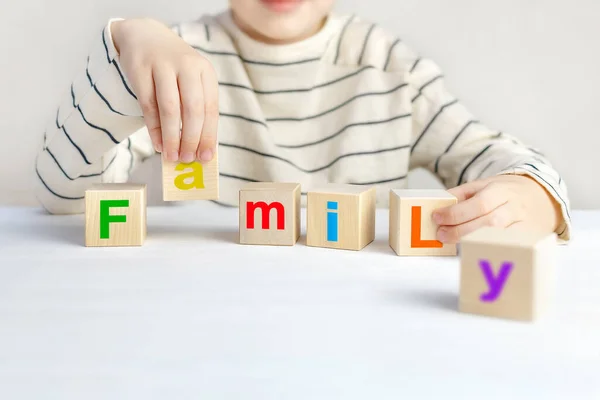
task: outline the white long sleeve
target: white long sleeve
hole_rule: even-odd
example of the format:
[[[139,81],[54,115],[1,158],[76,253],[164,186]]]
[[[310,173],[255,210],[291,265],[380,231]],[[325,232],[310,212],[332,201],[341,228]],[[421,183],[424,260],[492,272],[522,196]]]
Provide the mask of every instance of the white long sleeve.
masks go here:
[[[252,40],[236,27],[228,12],[175,26],[175,31],[213,64],[218,75],[220,91],[219,150],[221,204],[236,205],[240,186],[249,181],[300,181],[304,190],[329,182],[377,186],[379,206],[387,205],[389,189],[405,187],[408,172],[413,168],[426,167],[449,188],[470,181],[499,174],[526,174],[544,186],[562,208],[563,220],[557,232],[566,241],[570,235],[570,213],[566,187],[559,175],[542,155],[510,136],[488,128],[474,117],[447,89],[441,72],[435,63],[419,56],[402,41],[391,36],[377,26],[354,17],[332,15],[318,34],[302,42],[283,46],[270,46]],[[142,159],[154,153],[134,94],[120,69],[118,57],[106,27],[88,61],[88,68],[74,84],[72,93],[61,105],[37,161],[38,197],[50,212],[81,212],[84,190],[95,181],[123,182]]]

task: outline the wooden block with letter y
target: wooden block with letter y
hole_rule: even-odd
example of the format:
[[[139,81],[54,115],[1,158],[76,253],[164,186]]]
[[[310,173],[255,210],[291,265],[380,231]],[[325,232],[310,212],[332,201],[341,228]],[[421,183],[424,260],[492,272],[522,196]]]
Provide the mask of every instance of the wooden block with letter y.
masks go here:
[[[374,240],[375,228],[376,191],[374,187],[369,187],[353,185],[331,184],[326,187],[308,192],[307,199],[307,245],[312,246],[351,250],[360,250],[366,246]]]
[[[211,161],[203,165],[198,161],[186,164],[178,162],[172,162],[162,159],[163,191],[163,201],[207,200],[218,200],[219,196],[219,180],[218,157],[218,150]]]
[[[549,234],[521,231],[516,229],[483,228],[464,237],[461,241],[461,268],[459,306],[461,312],[471,313],[503,318],[530,321],[534,320],[548,308],[554,294],[557,239],[555,233]]]
[[[301,194],[300,183],[249,183],[241,189],[239,195],[239,236],[240,244],[294,246],[300,235],[300,198]]]
[[[92,247],[141,246],[146,238],[146,204],[147,199],[146,185],[124,184],[96,184],[85,192],[85,246]]]
[[[443,244],[436,239],[438,226],[432,221],[432,214],[434,210],[452,205],[457,203],[457,199],[445,190],[390,190],[389,239],[390,246],[399,256],[456,256],[456,245]]]

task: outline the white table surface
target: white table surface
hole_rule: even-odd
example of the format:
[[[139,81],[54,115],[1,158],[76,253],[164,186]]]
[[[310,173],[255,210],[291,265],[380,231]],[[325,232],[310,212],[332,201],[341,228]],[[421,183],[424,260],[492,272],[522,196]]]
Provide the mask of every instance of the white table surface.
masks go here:
[[[83,248],[83,216],[55,217],[34,209],[0,208],[0,399],[263,399],[600,399],[600,221],[600,212],[574,212],[575,240],[559,249],[559,282],[554,310],[538,323],[530,324],[457,313],[459,262],[457,258],[400,258],[387,246],[387,211],[377,211],[377,240],[360,253],[307,247],[303,237],[295,247],[262,247],[237,245],[237,211],[202,202],[182,207],[152,208],[148,209],[148,239],[142,248]]]

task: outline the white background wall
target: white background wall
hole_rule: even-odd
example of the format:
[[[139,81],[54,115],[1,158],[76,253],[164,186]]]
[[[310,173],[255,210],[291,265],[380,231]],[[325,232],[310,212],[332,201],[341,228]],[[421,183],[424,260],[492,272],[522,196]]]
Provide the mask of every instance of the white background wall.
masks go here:
[[[600,208],[600,186],[596,171],[600,139],[600,1],[593,0],[339,0],[338,9],[376,21],[404,39],[424,55],[436,60],[445,70],[449,85],[480,119],[492,127],[514,134],[545,152],[563,174],[569,186],[574,208]],[[226,7],[226,0],[1,0],[0,9],[0,204],[36,204],[30,190],[33,180],[33,159],[46,122],[53,114],[60,97],[66,94],[71,79],[82,66],[90,43],[109,17],[151,16],[167,22],[190,19],[207,12],[214,13]],[[411,185],[433,185],[419,173],[411,178]]]

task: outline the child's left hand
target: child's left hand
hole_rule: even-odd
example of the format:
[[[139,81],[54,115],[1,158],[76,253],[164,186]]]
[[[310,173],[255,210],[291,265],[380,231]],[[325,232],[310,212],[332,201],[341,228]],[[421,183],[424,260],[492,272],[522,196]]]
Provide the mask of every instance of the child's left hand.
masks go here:
[[[483,180],[475,181],[450,189],[449,192],[458,198],[458,204],[437,210],[433,214],[434,222],[440,226],[438,230],[438,240],[444,243],[458,243],[461,237],[482,227],[486,226],[503,227],[516,227],[527,229],[541,230],[545,232],[554,232],[561,217],[560,206],[543,187],[530,177],[522,175],[500,175]]]

